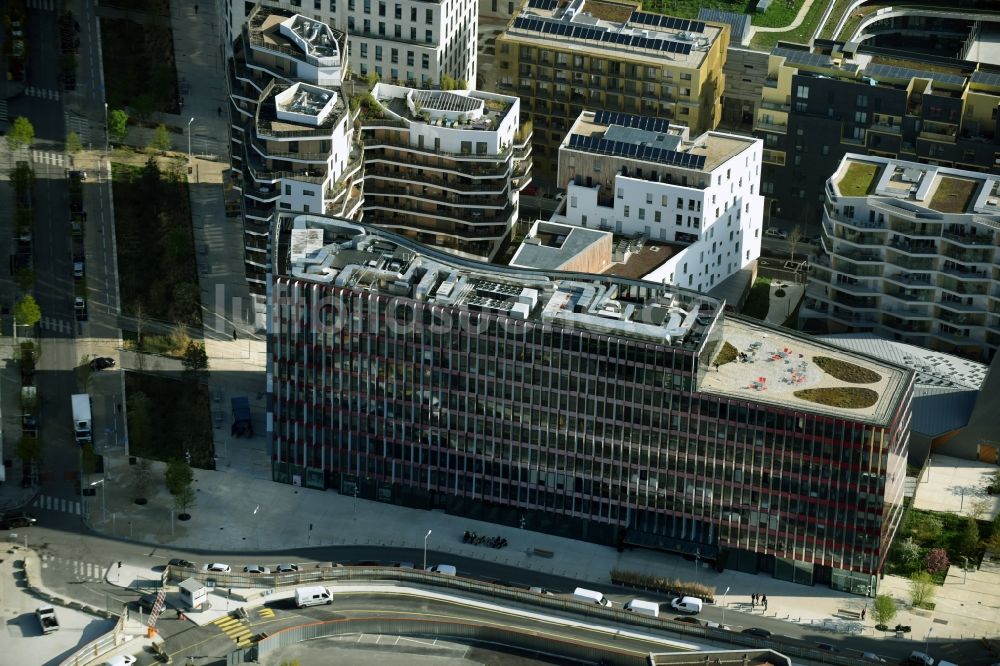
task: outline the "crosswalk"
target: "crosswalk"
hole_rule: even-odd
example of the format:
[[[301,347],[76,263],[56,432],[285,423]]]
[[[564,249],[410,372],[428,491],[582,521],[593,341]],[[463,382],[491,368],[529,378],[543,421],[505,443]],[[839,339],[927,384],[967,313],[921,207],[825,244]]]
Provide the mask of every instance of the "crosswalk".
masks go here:
[[[39,324],[42,329],[62,333],[68,335],[74,331],[74,323],[48,316],[43,316]]]
[[[102,582],[105,576],[107,565],[71,558],[60,557],[47,554],[43,554],[41,560],[43,569],[50,568],[57,569],[64,572],[71,572],[74,579],[79,581]]]
[[[8,109],[7,100],[3,99],[0,99],[0,122],[4,122],[8,120]]]
[[[213,623],[218,627],[239,646],[241,643],[250,643],[253,633],[240,619],[228,615],[217,619]]]
[[[29,9],[34,9],[52,11],[56,10],[57,6],[58,0],[27,0],[27,5]]]
[[[59,152],[38,150],[32,150],[31,153],[32,161],[45,164],[59,166],[66,166],[67,162],[64,154]]]
[[[265,606],[256,607],[256,611],[259,617],[264,618],[272,618],[276,615],[272,609]]]
[[[60,98],[62,93],[58,89],[43,88],[32,86],[27,86],[24,91],[26,96],[52,100],[57,102]]]
[[[41,509],[55,511],[77,515],[82,515],[82,505],[80,501],[46,495],[43,494],[36,497],[31,506]]]

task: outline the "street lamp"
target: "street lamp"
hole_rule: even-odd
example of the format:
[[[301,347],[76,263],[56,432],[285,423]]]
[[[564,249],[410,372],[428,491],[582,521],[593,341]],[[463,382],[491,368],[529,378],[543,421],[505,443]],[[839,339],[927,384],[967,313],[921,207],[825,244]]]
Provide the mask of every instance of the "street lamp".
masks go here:
[[[928,630],[925,640],[925,654],[929,656],[929,640],[933,627],[929,627]]]
[[[188,134],[188,150],[189,164],[192,159],[191,136],[191,124],[194,122],[195,118],[191,117],[187,126]]]
[[[722,619],[723,628],[725,628],[725,620],[726,600],[729,590],[730,592],[730,588],[728,585],[723,595]]]
[[[105,121],[105,130],[106,128],[105,137],[105,149],[106,157],[109,150],[109,135],[110,133],[108,123],[108,104],[107,102],[104,103]]]
[[[257,545],[258,551],[260,548],[259,525],[259,523],[256,518],[254,521],[255,526],[255,530],[257,538]],[[256,516],[260,508],[259,503],[255,508],[253,512],[253,516]]]
[[[432,530],[429,529],[427,533],[424,538],[423,559],[423,567],[425,571],[427,568],[427,541],[428,537],[432,534]]]
[[[105,488],[105,479],[100,479],[100,480],[90,483],[90,487],[101,486],[101,493],[102,515],[105,522],[106,520],[106,511]]]
[[[962,556],[964,566],[963,567],[963,584],[965,584],[967,579],[968,561],[968,556]]]

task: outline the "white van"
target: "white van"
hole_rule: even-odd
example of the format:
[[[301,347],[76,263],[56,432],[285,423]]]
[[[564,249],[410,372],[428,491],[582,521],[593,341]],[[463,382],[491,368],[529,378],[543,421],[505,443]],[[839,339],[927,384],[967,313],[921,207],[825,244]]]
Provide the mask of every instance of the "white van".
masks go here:
[[[659,617],[659,605],[658,603],[637,599],[633,599],[624,606],[625,610],[647,615],[654,617]]]
[[[700,598],[686,596],[671,600],[671,607],[678,611],[693,614],[698,614],[702,610],[703,602]]]
[[[579,600],[594,603],[609,608],[613,606],[613,603],[609,600],[600,592],[579,587],[577,587],[574,592],[574,596]]]
[[[439,564],[427,568],[426,571],[446,575],[453,576],[457,576],[457,570],[455,566],[446,564]]]
[[[310,606],[328,604],[332,604],[332,596],[330,592],[327,588],[320,586],[311,586],[307,587],[296,588],[295,593],[295,600],[298,608],[302,608]]]

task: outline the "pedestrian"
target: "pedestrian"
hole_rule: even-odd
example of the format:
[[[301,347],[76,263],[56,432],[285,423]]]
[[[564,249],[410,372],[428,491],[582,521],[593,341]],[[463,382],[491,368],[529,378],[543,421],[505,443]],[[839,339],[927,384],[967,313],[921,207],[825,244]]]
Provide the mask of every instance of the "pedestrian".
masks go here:
[[[761,602],[763,606],[764,611],[767,611],[768,603],[766,595],[762,595]]]
[[[217,107],[217,113],[220,118],[222,112],[221,107]]]
[[[862,609],[861,614],[861,620],[864,621],[866,617],[867,610],[867,606],[866,606]]]
[[[233,337],[233,340],[236,341],[237,339],[237,332],[235,328],[234,328],[232,333]]]
[[[199,8],[197,4],[195,4],[194,7],[195,12],[197,15]]]

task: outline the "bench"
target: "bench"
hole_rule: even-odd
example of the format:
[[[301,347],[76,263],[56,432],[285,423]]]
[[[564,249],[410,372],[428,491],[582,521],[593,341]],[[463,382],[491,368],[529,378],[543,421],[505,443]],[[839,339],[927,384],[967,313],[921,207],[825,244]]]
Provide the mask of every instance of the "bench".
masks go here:
[[[533,555],[551,559],[554,557],[554,552],[537,548],[533,548],[532,553]]]
[[[852,619],[861,620],[861,612],[844,609],[838,609],[838,615],[844,616]]]

